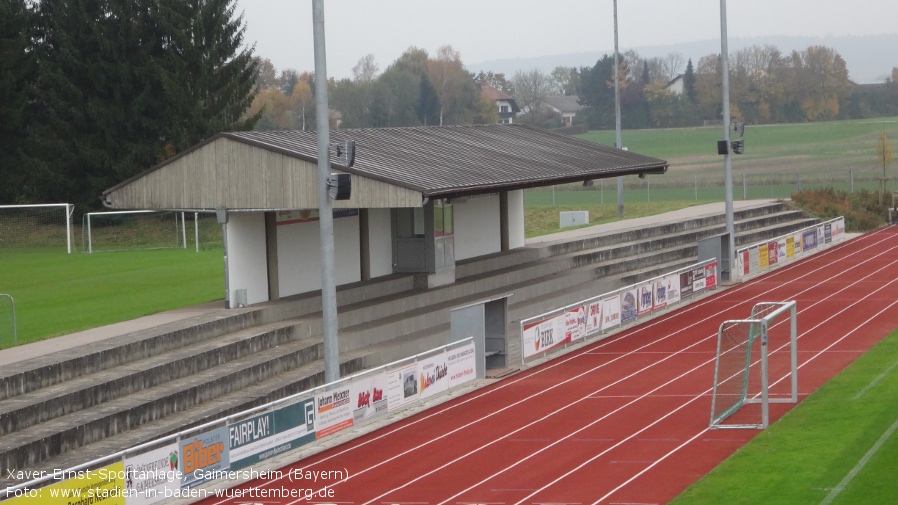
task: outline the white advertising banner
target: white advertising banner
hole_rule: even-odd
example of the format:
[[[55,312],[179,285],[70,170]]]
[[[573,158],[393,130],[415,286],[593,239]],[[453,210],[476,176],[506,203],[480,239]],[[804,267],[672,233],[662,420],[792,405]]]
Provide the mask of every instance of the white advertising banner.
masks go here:
[[[392,369],[387,372],[387,379],[388,387],[387,391],[388,401],[388,409],[392,411],[412,403],[418,399],[417,363],[413,363],[405,366]]]
[[[125,498],[126,505],[149,505],[165,499],[166,495],[173,496],[180,487],[181,480],[177,441],[171,444],[139,455],[126,458],[124,462],[126,491]]]
[[[476,357],[475,344],[472,342],[464,346],[447,351],[446,355],[446,359],[448,367],[448,387],[452,389],[476,378]]]
[[[418,365],[419,385],[419,390],[420,398],[426,398],[444,392],[448,389],[448,369],[445,351],[436,354],[425,359],[420,360]]]
[[[360,423],[384,414],[388,411],[387,391],[387,379],[386,372],[382,372],[366,375],[353,380],[351,384],[351,397],[354,401],[353,406],[353,419],[355,423]]]
[[[319,439],[341,430],[351,427],[353,423],[353,407],[350,387],[346,386],[335,390],[316,395],[315,400],[315,427],[316,435]]]
[[[621,323],[621,297],[618,295],[602,299],[602,330],[604,331],[619,326]]]

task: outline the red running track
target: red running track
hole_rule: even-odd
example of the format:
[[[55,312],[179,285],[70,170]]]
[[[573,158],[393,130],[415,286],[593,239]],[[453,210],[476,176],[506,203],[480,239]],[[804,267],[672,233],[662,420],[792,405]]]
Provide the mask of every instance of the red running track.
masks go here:
[[[759,433],[755,430],[708,430],[717,330],[722,320],[747,318],[755,302],[795,300],[798,304],[799,392],[802,400],[898,326],[898,228],[890,228],[860,237],[746,283],[737,285],[512,377],[281,469],[285,478],[252,481],[236,489],[255,489],[258,493],[240,498],[204,500],[203,504],[244,503],[285,504],[304,503],[381,504],[665,504]],[[320,493],[311,499],[261,497],[266,490],[276,494],[283,488],[311,489]],[[783,415],[792,404],[771,404],[771,423]],[[786,391],[786,380],[776,384],[776,369],[771,369],[772,388]],[[318,471],[319,481],[287,479]]]

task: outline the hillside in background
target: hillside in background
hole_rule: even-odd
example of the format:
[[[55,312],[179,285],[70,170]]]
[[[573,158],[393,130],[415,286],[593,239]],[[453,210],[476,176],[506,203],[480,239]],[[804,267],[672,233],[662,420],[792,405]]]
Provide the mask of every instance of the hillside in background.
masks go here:
[[[745,38],[730,37],[728,41],[730,53],[755,45],[773,45],[786,55],[794,50],[801,51],[814,44],[834,48],[847,63],[850,80],[860,84],[881,83],[890,75],[892,68],[898,66],[898,33],[882,35],[858,36],[794,37],[788,36]],[[572,54],[526,58],[495,60],[469,65],[468,70],[472,72],[490,71],[511,76],[518,70],[529,70],[535,68],[547,73],[558,66],[575,67],[592,66],[605,54],[613,54],[613,34],[608,34],[608,49]],[[628,47],[622,34],[620,41],[621,53],[633,48],[644,58],[661,57],[673,52],[679,53],[686,59],[691,58],[695,63],[704,55],[720,53],[720,39],[714,39],[667,46]]]

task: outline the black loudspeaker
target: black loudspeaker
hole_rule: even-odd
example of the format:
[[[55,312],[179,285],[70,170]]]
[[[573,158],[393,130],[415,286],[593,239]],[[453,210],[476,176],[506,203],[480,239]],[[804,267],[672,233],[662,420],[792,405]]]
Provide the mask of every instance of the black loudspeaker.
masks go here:
[[[327,179],[327,184],[329,197],[333,200],[348,200],[351,196],[351,178],[350,174],[331,174]]]
[[[719,155],[724,155],[728,154],[728,150],[727,141],[725,140],[719,140],[721,141],[717,141],[717,150]]]

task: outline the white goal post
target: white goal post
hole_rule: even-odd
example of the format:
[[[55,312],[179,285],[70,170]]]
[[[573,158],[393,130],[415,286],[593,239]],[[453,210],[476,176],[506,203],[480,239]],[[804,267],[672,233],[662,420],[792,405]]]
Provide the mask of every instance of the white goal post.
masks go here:
[[[0,205],[0,248],[56,247],[62,244],[64,234],[67,253],[71,254],[73,233],[72,218],[74,211],[74,205],[66,203],[54,204]]]
[[[710,428],[756,428],[763,429],[769,427],[769,403],[798,403],[797,348],[797,305],[795,301],[785,302],[764,302],[754,305],[749,319],[724,321],[719,328],[711,411]],[[781,349],[770,350],[771,338],[783,344],[779,347],[789,347],[788,359],[778,360],[776,373],[785,373],[790,379],[788,396],[770,397],[770,355]],[[751,404],[760,404],[760,412],[744,408]]]
[[[185,212],[177,211],[133,210],[129,211],[111,211],[86,213],[82,218],[82,251],[88,253],[103,251],[116,251],[179,248],[186,248],[187,240],[186,233]]]

